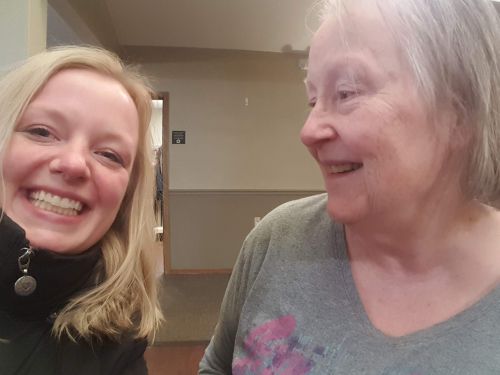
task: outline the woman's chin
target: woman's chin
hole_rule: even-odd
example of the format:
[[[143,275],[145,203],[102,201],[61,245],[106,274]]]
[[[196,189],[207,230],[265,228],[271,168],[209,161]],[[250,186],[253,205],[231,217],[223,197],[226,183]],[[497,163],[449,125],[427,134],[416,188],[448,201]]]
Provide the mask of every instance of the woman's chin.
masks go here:
[[[30,244],[32,248],[37,249],[41,249],[50,251],[55,253],[64,254],[69,252],[68,249],[64,247],[59,244],[58,245],[52,241],[38,241],[30,239],[29,240]]]
[[[41,249],[50,251],[55,253],[62,254],[78,254],[84,251],[80,250],[76,247],[66,243],[68,236],[64,236],[67,238],[58,238],[55,236],[47,236],[46,233],[40,234],[35,235],[27,233],[27,237],[29,241],[32,248],[37,249]]]
[[[358,222],[364,218],[367,215],[362,213],[365,211],[361,209],[351,202],[351,203],[336,202],[329,199],[327,206],[327,211],[331,219],[334,221],[345,225],[354,224]]]

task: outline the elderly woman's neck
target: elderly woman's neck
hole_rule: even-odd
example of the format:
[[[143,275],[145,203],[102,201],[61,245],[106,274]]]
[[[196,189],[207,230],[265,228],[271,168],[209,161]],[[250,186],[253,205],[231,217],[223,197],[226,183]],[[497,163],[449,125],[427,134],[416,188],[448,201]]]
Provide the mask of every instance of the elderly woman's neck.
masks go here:
[[[422,206],[413,213],[409,212],[391,217],[386,220],[369,220],[359,223],[346,225],[346,234],[349,256],[352,261],[368,262],[375,266],[388,270],[416,273],[426,273],[438,267],[452,268],[459,267],[470,258],[480,258],[482,249],[488,249],[491,242],[499,240],[500,214],[494,209],[475,201],[470,201],[444,210],[436,207],[425,216]],[[482,238],[483,245],[473,241],[478,238]]]

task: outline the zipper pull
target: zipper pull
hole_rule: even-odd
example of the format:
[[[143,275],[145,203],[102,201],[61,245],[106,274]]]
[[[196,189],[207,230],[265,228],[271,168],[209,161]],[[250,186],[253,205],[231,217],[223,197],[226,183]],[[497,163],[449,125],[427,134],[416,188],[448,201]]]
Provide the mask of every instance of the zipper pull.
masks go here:
[[[22,296],[28,296],[32,294],[36,290],[37,284],[36,279],[28,274],[29,266],[31,261],[31,257],[34,255],[34,251],[32,250],[31,246],[20,249],[25,252],[18,258],[18,265],[20,270],[23,275],[17,279],[14,285],[14,290],[17,295]]]

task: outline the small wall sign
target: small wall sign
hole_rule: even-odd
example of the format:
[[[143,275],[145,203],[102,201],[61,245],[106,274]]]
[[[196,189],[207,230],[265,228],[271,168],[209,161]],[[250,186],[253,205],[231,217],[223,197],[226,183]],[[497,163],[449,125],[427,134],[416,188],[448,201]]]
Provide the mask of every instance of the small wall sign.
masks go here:
[[[172,144],[185,144],[186,138],[186,132],[184,131],[172,131]]]

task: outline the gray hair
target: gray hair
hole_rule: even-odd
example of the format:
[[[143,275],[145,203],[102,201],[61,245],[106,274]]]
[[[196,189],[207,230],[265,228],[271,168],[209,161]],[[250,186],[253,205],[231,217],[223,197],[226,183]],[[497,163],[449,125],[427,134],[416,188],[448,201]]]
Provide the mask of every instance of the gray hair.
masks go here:
[[[474,139],[468,157],[469,162],[464,171],[464,189],[471,197],[490,204],[500,199],[500,25],[496,10],[490,0],[366,0],[375,1],[388,27],[392,31],[412,70],[421,95],[428,108],[430,114],[436,114],[443,103],[450,103],[455,109],[462,125],[470,127]],[[340,19],[346,8],[354,0],[323,0],[323,18],[336,16]]]

